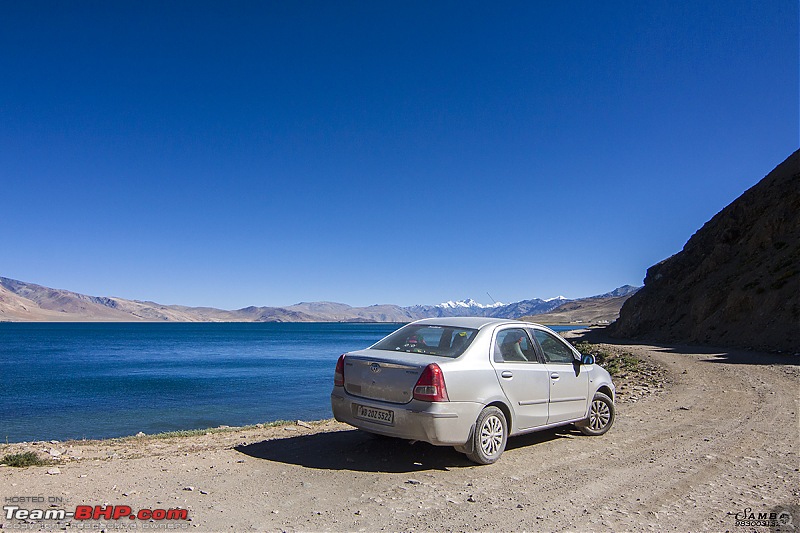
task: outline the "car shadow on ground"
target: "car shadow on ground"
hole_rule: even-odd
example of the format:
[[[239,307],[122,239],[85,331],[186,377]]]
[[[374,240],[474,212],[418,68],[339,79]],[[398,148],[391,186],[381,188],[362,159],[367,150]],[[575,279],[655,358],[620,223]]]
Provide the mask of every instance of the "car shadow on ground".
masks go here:
[[[235,447],[236,451],[254,458],[318,469],[370,472],[409,473],[432,470],[442,470],[476,466],[462,454],[447,446],[434,446],[427,443],[388,438],[376,438],[358,430],[346,430],[269,440]],[[560,438],[570,438],[573,434],[571,427],[539,432],[509,439],[507,450],[538,444]]]
[[[585,438],[587,437],[582,433],[573,425],[569,425],[553,428],[548,430],[538,431],[508,439],[506,449],[507,451],[525,447],[533,446],[558,439]]]

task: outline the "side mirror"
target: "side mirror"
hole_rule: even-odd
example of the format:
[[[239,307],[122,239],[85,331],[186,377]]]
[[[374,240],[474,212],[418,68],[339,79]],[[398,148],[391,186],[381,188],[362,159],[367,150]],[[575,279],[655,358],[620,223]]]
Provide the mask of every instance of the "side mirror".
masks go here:
[[[589,354],[584,354],[586,355],[582,355],[581,364],[584,365],[591,365],[595,364],[595,359],[593,356]]]

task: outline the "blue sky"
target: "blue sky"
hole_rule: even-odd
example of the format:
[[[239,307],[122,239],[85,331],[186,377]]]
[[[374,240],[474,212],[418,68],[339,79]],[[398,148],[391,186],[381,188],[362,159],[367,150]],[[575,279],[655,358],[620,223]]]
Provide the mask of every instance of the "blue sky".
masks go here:
[[[0,2],[0,236],[0,275],[89,294],[228,308],[328,300],[356,305],[433,303],[462,298],[509,301],[538,297],[595,295],[625,284],[640,284],[649,266],[679,251],[691,234],[798,148],[798,1],[676,1],[643,2],[99,2]]]

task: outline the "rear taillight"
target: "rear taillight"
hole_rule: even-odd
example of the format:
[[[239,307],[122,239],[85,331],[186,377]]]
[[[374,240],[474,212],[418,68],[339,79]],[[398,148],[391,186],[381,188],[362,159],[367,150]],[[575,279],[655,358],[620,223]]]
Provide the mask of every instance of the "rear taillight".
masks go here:
[[[344,354],[339,357],[339,358],[336,364],[334,376],[334,386],[344,386]]]
[[[449,401],[442,370],[436,363],[432,363],[425,368],[419,378],[415,386],[413,395],[414,399],[433,402]]]

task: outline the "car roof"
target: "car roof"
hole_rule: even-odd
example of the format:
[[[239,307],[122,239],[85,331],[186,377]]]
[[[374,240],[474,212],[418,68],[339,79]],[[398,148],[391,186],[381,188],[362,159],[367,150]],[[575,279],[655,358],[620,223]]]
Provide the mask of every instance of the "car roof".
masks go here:
[[[419,320],[412,323],[417,324],[421,324],[443,326],[460,327],[474,329],[480,329],[487,326],[495,326],[505,324],[527,326],[539,325],[529,322],[525,322],[516,320],[482,317],[440,317],[436,318],[430,318]]]

